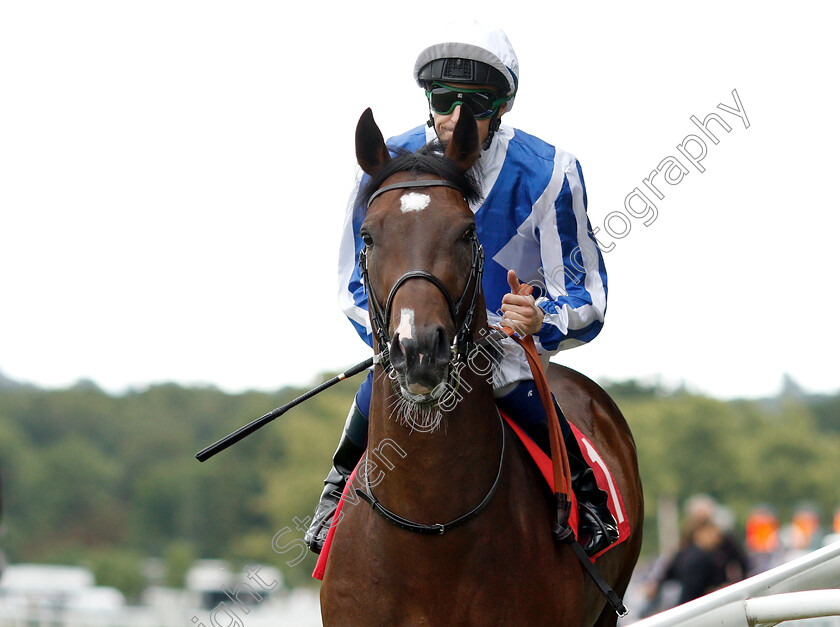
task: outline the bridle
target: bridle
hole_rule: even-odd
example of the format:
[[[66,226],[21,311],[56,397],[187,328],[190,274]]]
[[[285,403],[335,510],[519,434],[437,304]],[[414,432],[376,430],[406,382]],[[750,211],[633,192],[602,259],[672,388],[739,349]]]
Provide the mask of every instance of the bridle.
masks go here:
[[[475,233],[471,235],[472,255],[471,266],[467,282],[460,297],[454,300],[443,282],[436,276],[425,270],[410,270],[397,279],[390,291],[384,309],[370,284],[367,262],[367,247],[363,248],[359,254],[359,267],[365,290],[367,294],[372,328],[380,348],[379,362],[387,373],[392,369],[389,352],[390,339],[386,325],[391,318],[393,302],[399,288],[410,279],[422,279],[432,283],[440,290],[446,301],[451,319],[458,330],[450,347],[450,360],[449,377],[455,376],[456,366],[459,361],[466,358],[473,343],[471,328],[473,322],[477,300],[482,289],[481,285],[484,263],[484,251]],[[368,209],[376,198],[385,192],[397,189],[432,187],[448,187],[461,190],[455,183],[441,179],[402,182],[382,187],[372,194],[367,204]],[[459,327],[458,322],[470,291],[471,295]]]
[[[370,284],[367,263],[367,246],[359,254],[359,267],[368,298],[371,323],[380,348],[379,362],[387,373],[392,369],[389,352],[390,339],[386,326],[391,317],[393,302],[397,291],[404,283],[415,278],[429,281],[439,289],[445,298],[453,322],[458,330],[450,347],[450,357],[448,377],[448,386],[456,385],[461,368],[457,367],[460,360],[466,358],[474,342],[471,329],[478,297],[482,289],[481,282],[484,264],[484,251],[474,231],[471,236],[472,258],[469,276],[461,296],[455,301],[442,281],[426,270],[411,270],[403,274],[391,288],[384,309]],[[470,511],[446,523],[427,524],[415,522],[401,516],[385,507],[374,495],[367,472],[365,474],[365,489],[356,488],[357,495],[370,504],[375,511],[393,525],[412,532],[424,534],[440,534],[469,522],[483,512],[490,503],[500,484],[505,454],[505,428],[500,414],[499,417],[502,432],[499,465],[494,482],[482,501]],[[437,179],[403,182],[379,188],[370,198],[367,207],[380,195],[387,191],[398,189],[443,186],[461,190],[457,185],[445,180]],[[468,303],[459,327],[458,320],[466,303]]]

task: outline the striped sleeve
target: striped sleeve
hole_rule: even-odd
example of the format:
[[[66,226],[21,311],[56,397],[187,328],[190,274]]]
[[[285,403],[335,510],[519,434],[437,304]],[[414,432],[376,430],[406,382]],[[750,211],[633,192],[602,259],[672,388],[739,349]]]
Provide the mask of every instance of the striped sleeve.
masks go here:
[[[587,200],[581,167],[575,157],[557,149],[552,179],[534,207],[538,216],[541,258],[547,292],[538,304],[546,314],[542,328],[535,338],[541,351],[550,353],[578,346],[592,340],[602,329],[606,311],[607,291],[607,277],[603,258],[592,234],[587,214]]]
[[[358,168],[355,184],[347,205],[339,251],[338,278],[339,291],[338,295],[339,305],[359,335],[369,346],[373,346],[372,334],[368,313],[368,303],[358,264],[358,257],[363,245],[359,232],[364,216],[362,211],[356,211],[356,201],[363,177],[362,170]]]

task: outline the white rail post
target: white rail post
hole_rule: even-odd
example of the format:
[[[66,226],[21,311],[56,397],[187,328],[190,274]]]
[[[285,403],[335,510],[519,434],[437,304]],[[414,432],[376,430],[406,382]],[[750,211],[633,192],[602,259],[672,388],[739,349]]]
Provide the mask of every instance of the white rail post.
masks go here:
[[[788,620],[833,616],[840,616],[840,590],[836,589],[829,590],[817,590],[778,594],[762,597],[751,598],[744,601],[745,616],[750,627],[769,627]]]

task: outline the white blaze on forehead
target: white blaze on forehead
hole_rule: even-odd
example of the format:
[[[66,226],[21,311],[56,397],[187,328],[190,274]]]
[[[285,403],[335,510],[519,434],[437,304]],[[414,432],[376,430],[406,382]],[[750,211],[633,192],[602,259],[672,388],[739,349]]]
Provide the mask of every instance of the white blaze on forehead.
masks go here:
[[[400,323],[396,331],[399,335],[401,339],[412,339],[414,331],[414,313],[413,309],[407,308],[403,308],[401,311],[401,316]]]
[[[403,213],[410,212],[419,212],[426,208],[430,203],[430,196],[426,194],[414,192],[410,192],[401,196],[401,209]]]

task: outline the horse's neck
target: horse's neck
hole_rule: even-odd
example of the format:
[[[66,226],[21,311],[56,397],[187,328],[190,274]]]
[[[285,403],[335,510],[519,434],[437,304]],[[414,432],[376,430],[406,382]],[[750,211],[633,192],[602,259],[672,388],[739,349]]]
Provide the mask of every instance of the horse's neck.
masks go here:
[[[481,501],[494,481],[498,469],[502,440],[502,429],[495,405],[491,386],[473,373],[466,373],[461,390],[471,390],[462,396],[450,411],[446,412],[440,426],[430,431],[423,431],[400,420],[395,413],[396,396],[387,377],[381,377],[375,386],[371,409],[368,451],[368,475],[375,486],[376,495],[386,506],[399,510],[400,515],[425,521],[446,522],[443,518],[454,518]]]

